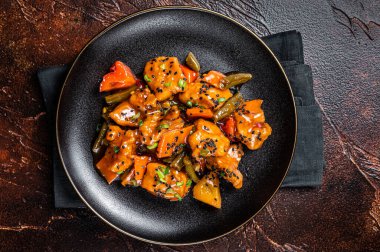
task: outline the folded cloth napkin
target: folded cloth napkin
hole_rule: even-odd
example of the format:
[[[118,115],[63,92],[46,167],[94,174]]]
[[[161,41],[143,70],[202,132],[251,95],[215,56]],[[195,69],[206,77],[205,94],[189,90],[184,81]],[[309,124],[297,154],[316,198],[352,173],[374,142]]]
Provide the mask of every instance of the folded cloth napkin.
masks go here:
[[[302,38],[299,32],[293,31],[289,31],[262,38],[272,50],[281,62],[289,79],[294,94],[297,109],[298,127],[297,143],[292,163],[288,173],[281,187],[315,187],[321,185],[324,164],[323,149],[323,141],[321,115],[319,108],[314,98],[312,72],[310,66],[304,64],[304,59]],[[58,155],[56,147],[55,137],[53,137],[52,149],[52,158],[54,174],[54,200],[56,208],[81,208],[85,207],[84,203],[81,201],[71,185],[65,173]],[[68,70],[68,66],[56,66],[39,70],[37,74],[44,99],[47,112],[52,125],[54,125],[55,113],[58,99],[61,88]],[[51,129],[52,136],[55,135],[54,129]]]

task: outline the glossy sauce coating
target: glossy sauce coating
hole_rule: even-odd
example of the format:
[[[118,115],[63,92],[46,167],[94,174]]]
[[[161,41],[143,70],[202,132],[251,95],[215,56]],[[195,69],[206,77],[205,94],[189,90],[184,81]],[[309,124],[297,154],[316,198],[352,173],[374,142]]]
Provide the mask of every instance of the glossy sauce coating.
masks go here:
[[[144,71],[144,78],[147,83],[156,96],[157,100],[160,101],[166,100],[176,93],[183,92],[186,88],[187,85],[183,85],[187,81],[181,70],[180,65],[176,57],[166,57],[162,56],[153,59],[147,62]]]
[[[226,155],[230,144],[230,142],[226,136],[222,132],[213,122],[207,121],[203,119],[198,119],[194,124],[196,131],[189,136],[189,143],[192,150],[192,156],[195,158],[202,156],[202,157],[217,156],[222,156]]]
[[[253,100],[245,102],[234,112],[234,116],[236,120],[237,128],[237,136],[240,141],[246,145],[249,149],[254,150],[259,149],[272,132],[272,130],[269,124],[265,123],[265,119],[264,112],[261,108],[262,100]]]
[[[186,173],[178,171],[174,169],[170,168],[163,164],[157,163],[148,163],[147,170],[141,185],[141,187],[145,189],[154,195],[161,196],[172,201],[176,201],[181,200],[188,193],[189,189],[188,182],[187,184],[188,178]]]
[[[205,108],[209,108],[213,109],[218,107],[222,105],[228,98],[232,97],[232,93],[228,89],[224,90],[216,88],[204,82],[194,82],[182,93],[179,96],[180,101],[185,104],[190,101],[193,104],[197,104]]]
[[[105,108],[103,113],[108,129],[102,143],[99,133],[97,144],[108,145],[104,155],[96,165],[109,184],[120,176],[122,186],[140,186],[152,194],[173,201],[180,201],[188,194],[192,183],[196,184],[193,189],[193,198],[219,209],[222,204],[218,178],[224,178],[239,190],[243,185],[243,175],[238,169],[243,153],[241,142],[251,149],[258,149],[271,133],[271,128],[265,121],[264,113],[261,108],[262,100],[245,101],[239,91],[232,96],[232,91],[224,86],[228,77],[215,70],[201,74],[179,63],[176,57],[160,56],[147,62],[143,75],[144,82],[137,79],[135,86],[122,93],[114,93],[105,100],[110,106]],[[126,74],[130,77],[134,74],[117,70],[104,77],[120,78]],[[129,70],[125,67],[120,70]]]

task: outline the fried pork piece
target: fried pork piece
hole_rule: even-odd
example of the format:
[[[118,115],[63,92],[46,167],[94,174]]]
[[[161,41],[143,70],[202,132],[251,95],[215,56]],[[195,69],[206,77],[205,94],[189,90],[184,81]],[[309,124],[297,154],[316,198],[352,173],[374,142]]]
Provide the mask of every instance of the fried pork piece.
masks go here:
[[[106,135],[106,138],[109,143],[109,147],[108,147],[104,156],[96,165],[109,184],[119,175],[117,174],[126,170],[132,165],[134,156],[136,154],[136,150],[138,131],[136,130],[129,130],[125,131],[114,125],[111,125]]]
[[[230,141],[228,139],[222,132],[217,125],[211,122],[201,119],[199,119],[194,123],[196,130],[194,133],[189,136],[188,141],[192,150],[192,155],[194,158],[216,156],[226,156],[227,152],[230,145]]]
[[[149,163],[141,185],[141,187],[145,189],[154,195],[158,196],[174,201],[182,200],[182,198],[186,196],[190,188],[191,183],[188,183],[189,179],[186,173],[170,168],[165,165],[158,163]]]
[[[206,108],[214,109],[221,106],[228,98],[232,97],[232,94],[229,89],[224,90],[211,86],[207,83],[200,81],[202,82],[196,82],[189,84],[187,89],[182,93],[179,96],[180,101],[185,104],[189,102],[193,104],[197,104]]]
[[[175,57],[171,57],[161,56],[148,61],[144,70],[144,79],[148,84],[151,89],[155,95],[158,101],[162,101],[167,99],[177,93],[182,92],[186,89],[187,85],[186,84],[187,81],[180,67],[179,60]]]
[[[174,116],[170,120],[165,118],[163,113],[159,110],[153,110],[151,111],[147,111],[147,116],[143,122],[142,120],[139,128],[140,134],[140,143],[147,145],[152,145],[158,142],[161,138],[162,134],[169,130],[179,129],[184,127],[185,122],[182,118]]]
[[[139,126],[140,136],[140,142],[146,145],[151,145],[158,141],[159,140],[159,136],[155,133],[157,132],[157,128],[162,118],[162,113],[158,110],[154,111],[150,111],[140,127]]]
[[[178,153],[179,150],[183,148],[182,145],[187,143],[187,139],[193,127],[192,125],[184,128],[169,130],[162,134],[161,138],[158,145],[157,152],[157,157],[160,158],[169,157],[176,153]]]
[[[143,89],[138,89],[132,93],[129,99],[129,103],[138,110],[144,113],[148,110],[151,110],[157,107],[157,100],[154,94],[152,94],[150,90],[147,88]]]
[[[235,144],[230,146],[228,150],[227,155],[220,157],[210,157],[206,159],[207,165],[212,168],[223,171],[223,178],[232,183],[233,186],[238,189],[242,187],[243,181],[243,177],[241,173],[238,169],[239,162],[244,154],[242,148],[241,144],[237,145]]]
[[[118,124],[122,126],[126,126],[135,127],[137,126],[141,116],[140,112],[133,107],[128,101],[125,101],[118,105],[109,115],[111,119],[112,119]]]
[[[265,118],[263,110],[261,108],[262,100],[253,100],[244,102],[234,113],[235,118],[237,126],[237,138],[249,148],[249,149],[254,150],[259,149],[267,138],[271,135],[272,130],[269,124],[265,122]]]

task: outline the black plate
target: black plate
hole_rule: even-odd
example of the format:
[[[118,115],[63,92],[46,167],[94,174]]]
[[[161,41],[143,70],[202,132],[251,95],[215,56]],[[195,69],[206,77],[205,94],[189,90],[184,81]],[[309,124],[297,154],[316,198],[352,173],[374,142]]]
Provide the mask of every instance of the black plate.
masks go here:
[[[82,200],[101,218],[111,226],[133,237],[156,243],[172,244],[187,244],[205,241],[221,236],[237,228],[250,219],[268,202],[280,186],[290,164],[295,143],[296,125],[295,107],[291,90],[284,72],[274,55],[257,36],[238,23],[218,13],[191,7],[165,7],[143,11],[127,17],[103,31],[86,46],[76,59],[68,75],[61,93],[57,116],[57,131],[58,145],[62,161],[68,176]],[[253,73],[255,78],[240,89],[246,99],[264,99],[263,106],[267,120],[273,128],[273,133],[260,150],[254,152],[247,151],[239,166],[244,176],[244,184],[242,190],[236,190],[227,184],[222,187],[222,210],[214,209],[194,200],[190,193],[181,203],[176,203],[152,196],[140,188],[123,188],[119,183],[107,184],[94,167],[91,151],[91,143],[96,134],[95,130],[100,118],[102,98],[98,91],[100,80],[115,60],[121,60],[128,64],[135,73],[142,72],[145,64],[149,59],[161,55],[176,56],[183,60],[189,51],[193,51],[200,61],[203,71],[214,69],[225,72],[238,70]]]

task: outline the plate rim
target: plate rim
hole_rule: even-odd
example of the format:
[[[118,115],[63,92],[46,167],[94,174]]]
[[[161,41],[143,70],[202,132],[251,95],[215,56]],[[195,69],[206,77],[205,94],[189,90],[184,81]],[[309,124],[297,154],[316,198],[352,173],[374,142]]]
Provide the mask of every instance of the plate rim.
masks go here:
[[[246,224],[254,218],[258,213],[262,211],[278,191],[287,175],[294,156],[295,148],[297,140],[298,125],[297,124],[297,111],[293,92],[289,80],[283,67],[273,52],[257,34],[238,21],[223,14],[218,12],[200,7],[180,5],[175,6],[159,6],[138,11],[130,14],[116,21],[98,33],[90,40],[86,44],[81,50],[70,67],[60,91],[56,112],[55,125],[56,143],[61,163],[70,182],[77,194],[89,209],[94,213],[104,222],[116,230],[133,238],[146,242],[159,245],[179,246],[190,245],[194,245],[214,240],[230,234]],[[71,72],[74,66],[87,47],[100,37],[113,28],[126,21],[140,15],[152,12],[160,11],[162,10],[192,10],[209,13],[227,20],[237,25],[247,32],[263,45],[266,50],[268,51],[279,67],[285,79],[291,95],[294,113],[294,142],[290,159],[287,168],[281,181],[275,191],[260,209],[243,223],[220,235],[208,239],[185,243],[180,243],[162,242],[148,239],[132,234],[108,221],[91,206],[84,198],[78,190],[72,179],[66,166],[63,158],[60,146],[60,141],[58,127],[59,117],[59,113],[63,91],[64,90]]]

